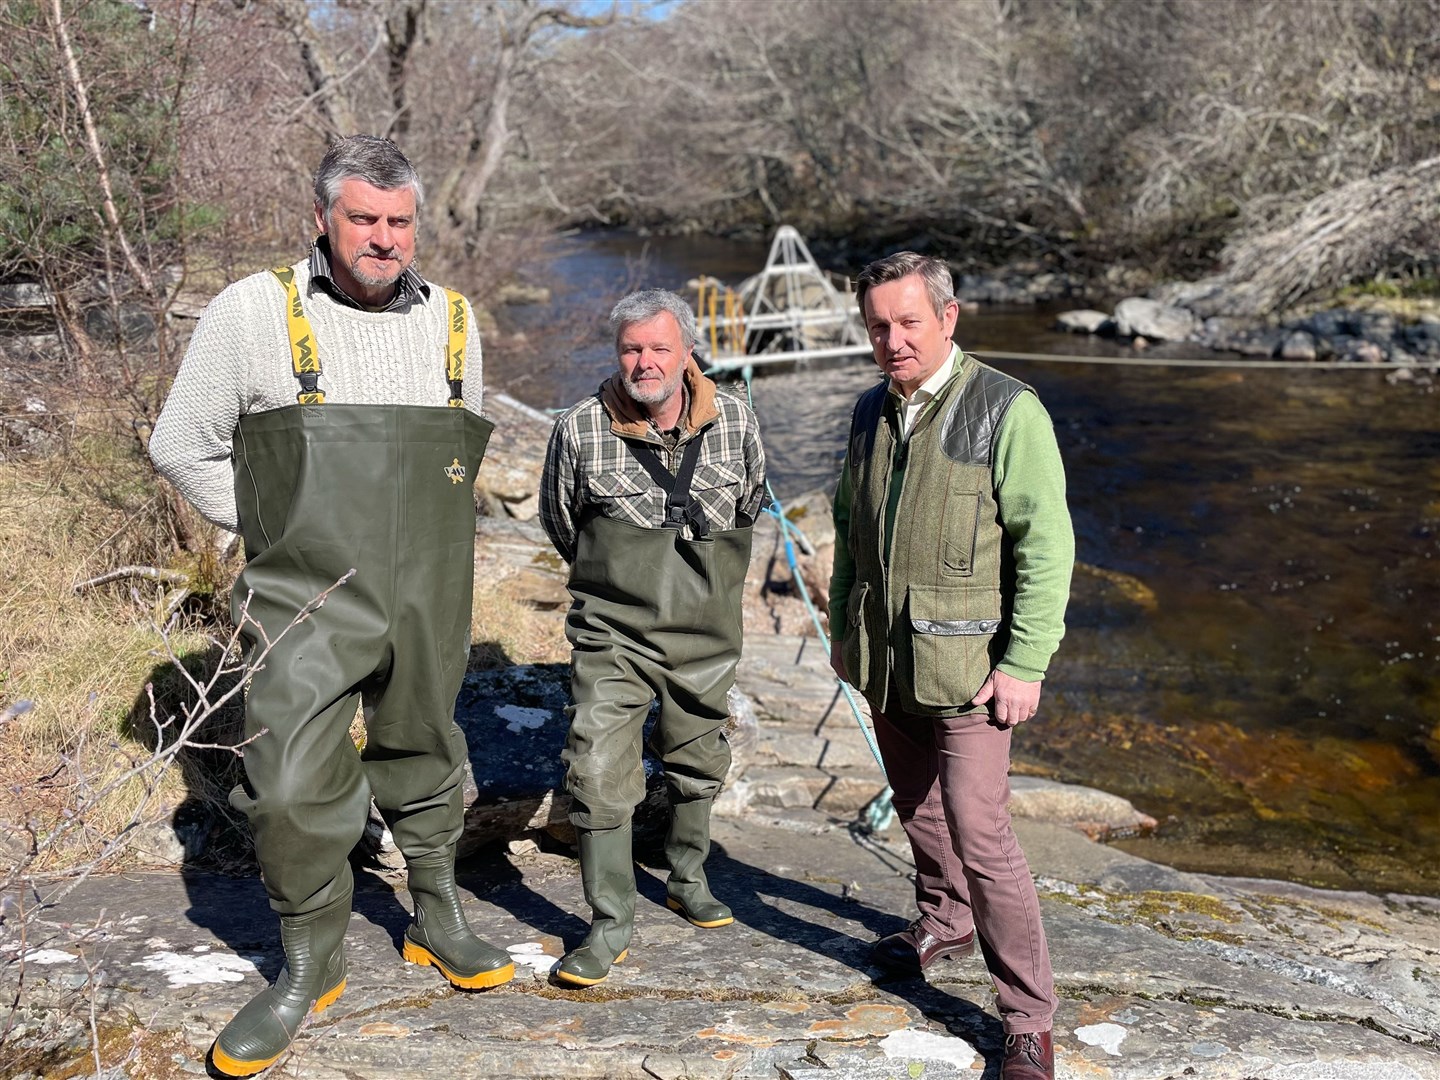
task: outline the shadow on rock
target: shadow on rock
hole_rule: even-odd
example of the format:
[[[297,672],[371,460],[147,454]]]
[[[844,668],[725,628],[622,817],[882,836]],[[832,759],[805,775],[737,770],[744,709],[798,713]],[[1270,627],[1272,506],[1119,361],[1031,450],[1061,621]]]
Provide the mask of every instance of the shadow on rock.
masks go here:
[[[477,897],[511,914],[515,919],[543,935],[552,936],[565,942],[572,948],[588,932],[588,922],[558,905],[542,893],[524,882],[522,872],[496,847],[489,847],[457,864],[457,884]]]
[[[244,720],[243,698],[238,689],[243,673],[220,645],[214,644],[153,667],[146,687],[137,696],[123,724],[123,732],[153,755],[174,754],[171,768],[178,771],[186,791],[166,821],[138,822],[130,843],[145,862],[233,873],[254,872],[253,850],[244,817],[229,807],[228,793],[244,777],[240,758],[231,747],[241,740]],[[179,747],[175,745],[192,717],[200,722]]]
[[[873,940],[904,928],[908,921],[895,914],[879,911],[847,895],[847,884],[824,877],[825,871],[793,867],[787,876],[733,858],[721,843],[715,843],[705,867],[713,889],[734,911],[736,919],[755,930],[845,964],[871,979],[877,987],[908,1002],[928,1019],[974,1047],[987,1060],[982,1080],[998,1080],[1004,1045],[1004,1031],[998,1019],[970,1001],[951,994],[919,977],[888,977],[868,961]],[[637,883],[642,896],[664,906],[666,896],[663,879],[640,873]],[[873,936],[863,940],[828,924],[827,914],[859,925]],[[960,962],[944,961],[932,975],[960,974],[958,963],[976,964],[975,960]],[[799,874],[842,888],[841,896],[799,879]],[[647,863],[664,869],[663,853],[645,852]],[[800,905],[813,909],[814,914],[794,914],[785,909]],[[837,835],[836,844],[853,842]],[[785,865],[784,852],[775,865]]]
[[[827,915],[854,922],[877,935],[904,926],[903,921],[869,907],[848,896],[839,896],[792,876],[786,876],[733,858],[722,843],[714,842],[705,869],[715,895],[732,908],[737,921],[761,933],[842,962],[862,973],[868,972],[869,941],[861,941],[828,924]],[[663,908],[666,902],[664,877],[637,873],[639,894]],[[666,870],[661,836],[651,845],[637,845],[637,858],[643,866]],[[814,915],[791,914],[786,908],[800,905],[814,910]],[[825,881],[825,877],[810,873],[813,880]]]

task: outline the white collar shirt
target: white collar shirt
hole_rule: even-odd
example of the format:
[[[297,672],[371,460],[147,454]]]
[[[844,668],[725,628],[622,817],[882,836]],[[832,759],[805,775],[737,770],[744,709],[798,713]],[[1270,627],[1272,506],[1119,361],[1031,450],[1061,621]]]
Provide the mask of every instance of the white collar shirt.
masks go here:
[[[908,401],[903,397],[894,381],[890,383],[889,392],[896,396],[901,426],[901,438],[907,441],[916,422],[926,406],[946,384],[953,373],[959,349],[953,344],[949,356],[912,394]]]

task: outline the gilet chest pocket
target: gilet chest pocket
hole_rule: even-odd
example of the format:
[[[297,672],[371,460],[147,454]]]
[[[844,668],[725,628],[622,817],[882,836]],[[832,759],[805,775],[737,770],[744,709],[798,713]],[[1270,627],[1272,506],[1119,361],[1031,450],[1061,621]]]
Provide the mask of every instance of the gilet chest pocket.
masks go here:
[[[947,576],[970,577],[974,571],[974,558],[977,541],[981,495],[976,491],[953,492],[947,499],[945,511],[947,517],[941,549],[943,571]]]

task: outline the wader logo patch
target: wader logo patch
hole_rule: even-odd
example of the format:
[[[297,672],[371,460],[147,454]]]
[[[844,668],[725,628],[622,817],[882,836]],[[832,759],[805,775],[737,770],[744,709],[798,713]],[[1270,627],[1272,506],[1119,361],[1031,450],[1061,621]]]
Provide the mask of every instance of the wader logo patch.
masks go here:
[[[451,480],[452,484],[459,484],[464,481],[466,473],[465,467],[459,462],[458,458],[453,458],[451,465],[444,468],[444,474]]]

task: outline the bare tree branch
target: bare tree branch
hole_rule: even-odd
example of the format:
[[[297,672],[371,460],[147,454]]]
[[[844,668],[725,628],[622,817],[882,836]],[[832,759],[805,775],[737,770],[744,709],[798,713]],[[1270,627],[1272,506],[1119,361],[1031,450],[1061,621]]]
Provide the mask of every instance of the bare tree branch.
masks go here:
[[[105,220],[115,241],[121,249],[127,266],[145,293],[153,297],[155,289],[150,275],[136,256],[118,212],[106,160],[90,106],[89,96],[74,53],[60,0],[50,0],[49,15],[63,61],[66,75],[75,98],[85,132],[87,147],[97,170],[97,181],[102,191]]]

